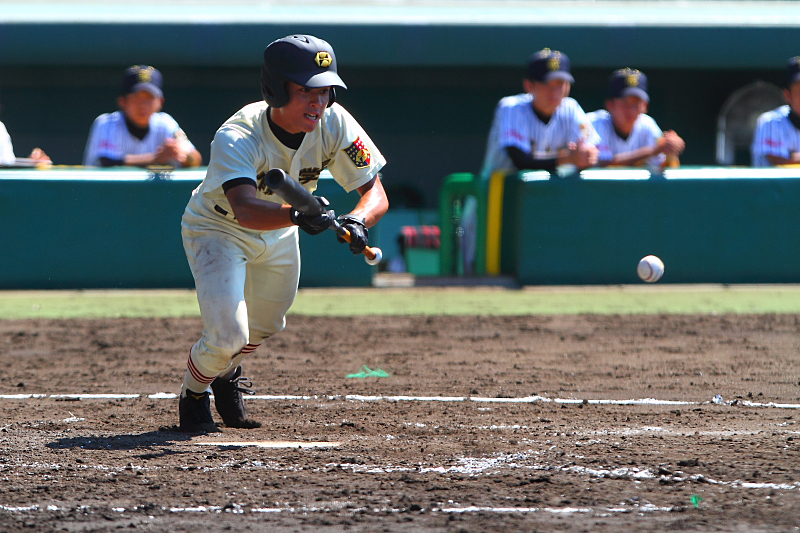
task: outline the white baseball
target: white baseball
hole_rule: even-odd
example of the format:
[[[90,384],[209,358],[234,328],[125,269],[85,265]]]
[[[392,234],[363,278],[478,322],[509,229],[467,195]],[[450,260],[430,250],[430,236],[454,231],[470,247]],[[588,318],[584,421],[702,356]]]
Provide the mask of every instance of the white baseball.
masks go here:
[[[659,280],[664,273],[664,265],[661,259],[653,255],[648,255],[641,259],[638,264],[637,271],[638,276],[645,282],[655,282]]]

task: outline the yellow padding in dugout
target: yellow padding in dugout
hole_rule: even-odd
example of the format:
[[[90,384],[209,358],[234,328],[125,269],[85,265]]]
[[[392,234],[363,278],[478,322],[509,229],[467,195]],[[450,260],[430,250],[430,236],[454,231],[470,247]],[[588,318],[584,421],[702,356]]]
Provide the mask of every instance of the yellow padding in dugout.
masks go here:
[[[503,201],[503,193],[505,177],[505,172],[501,171],[497,171],[490,176],[487,195],[486,228],[486,273],[489,275],[500,275],[500,258]]]

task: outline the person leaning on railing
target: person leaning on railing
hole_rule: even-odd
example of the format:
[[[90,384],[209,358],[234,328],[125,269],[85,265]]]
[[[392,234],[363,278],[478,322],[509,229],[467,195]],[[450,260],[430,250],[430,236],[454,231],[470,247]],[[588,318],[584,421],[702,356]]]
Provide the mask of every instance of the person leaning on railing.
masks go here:
[[[571,74],[571,64],[566,54],[546,48],[531,55],[528,61],[523,81],[524,93],[503,98],[497,105],[488,138],[486,152],[481,174],[485,179],[498,170],[546,170],[554,172],[560,167],[567,167],[579,170],[593,166],[597,159],[597,150],[595,146],[599,139],[580,105],[568,95],[575,80]]]
[[[646,114],[650,99],[647,90],[647,78],[641,71],[629,68],[616,70],[609,79],[605,110],[599,110],[589,113],[588,117],[600,137],[598,147],[598,166],[646,166],[652,170],[659,171],[665,167],[679,167],[679,156],[685,148],[684,140],[672,130],[662,132],[653,118]]]
[[[761,167],[792,164],[800,164],[800,55],[788,60],[786,71],[786,80],[783,95],[787,104],[762,114],[757,121],[751,146],[752,166]]]
[[[125,70],[121,93],[117,100],[119,111],[99,115],[92,125],[84,154],[84,165],[104,167],[119,166],[130,166],[145,167],[153,165],[166,165],[178,168],[194,167],[201,164],[201,156],[174,119],[168,114],[160,111],[164,102],[161,73],[151,66],[135,65]]]

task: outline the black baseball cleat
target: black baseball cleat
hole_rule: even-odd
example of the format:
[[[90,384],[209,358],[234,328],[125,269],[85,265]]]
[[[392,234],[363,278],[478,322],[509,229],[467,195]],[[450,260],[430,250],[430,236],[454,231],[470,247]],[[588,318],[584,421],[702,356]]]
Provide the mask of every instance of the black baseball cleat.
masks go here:
[[[228,379],[218,377],[210,384],[214,395],[216,408],[226,427],[250,429],[261,427],[262,423],[248,418],[242,394],[254,394],[253,390],[249,390],[252,386],[252,382],[247,378],[241,376],[242,370],[241,364],[236,369],[232,377]]]
[[[197,393],[187,390],[186,395],[181,397],[179,403],[179,414],[180,420],[179,431],[189,433],[197,433],[204,432],[209,433],[222,431],[216,425],[213,420],[210,409],[210,392]]]

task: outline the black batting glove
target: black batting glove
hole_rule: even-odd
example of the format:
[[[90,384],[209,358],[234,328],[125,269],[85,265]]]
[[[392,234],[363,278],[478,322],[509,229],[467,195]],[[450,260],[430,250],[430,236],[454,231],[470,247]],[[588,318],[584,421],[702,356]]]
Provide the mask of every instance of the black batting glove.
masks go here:
[[[300,212],[293,208],[290,212],[290,218],[292,222],[305,232],[311,235],[316,235],[326,230],[333,224],[336,215],[333,210],[325,209],[330,205],[326,198],[322,197],[315,197],[324,210],[321,214],[314,216],[307,215]]]
[[[369,232],[365,224],[365,219],[359,216],[350,214],[342,215],[337,218],[343,228],[347,229],[350,234],[350,239],[349,248],[353,254],[359,254],[363,252],[367,245]],[[337,240],[341,243],[347,242],[341,236],[337,234]]]

